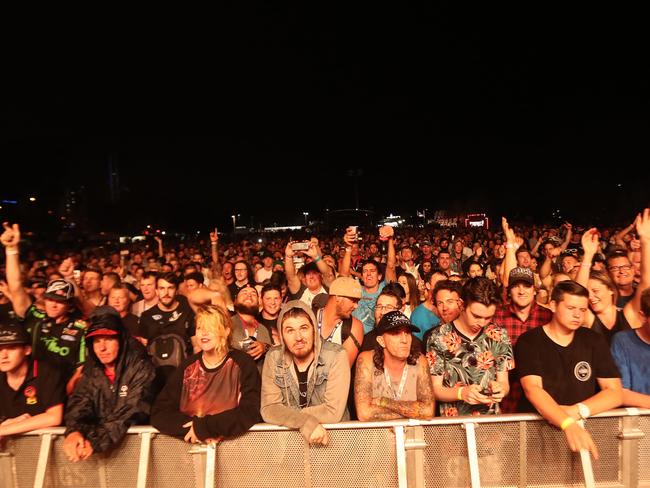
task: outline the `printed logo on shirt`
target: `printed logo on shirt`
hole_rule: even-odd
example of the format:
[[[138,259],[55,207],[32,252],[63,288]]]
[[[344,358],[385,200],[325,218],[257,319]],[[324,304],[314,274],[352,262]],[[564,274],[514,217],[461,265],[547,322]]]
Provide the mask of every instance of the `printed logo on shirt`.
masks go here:
[[[64,328],[61,333],[69,336],[75,336],[80,331],[77,329],[73,329],[65,327]]]
[[[70,335],[65,334],[61,335],[61,339],[69,341],[75,341],[75,337],[74,337]]]
[[[162,315],[160,314],[154,314],[156,315],[152,315],[152,319],[156,321],[157,321],[161,319],[162,319]]]
[[[177,320],[182,316],[182,312],[174,311],[170,317],[169,320],[169,322],[173,322]]]
[[[120,387],[120,391],[119,396],[122,397],[126,397],[128,393],[128,387],[127,385],[123,385]]]
[[[581,361],[576,364],[574,370],[574,374],[577,379],[582,382],[586,381],[590,379],[592,374],[592,370],[590,364],[585,361]]]
[[[29,386],[24,390],[24,394],[26,398],[26,404],[33,405],[37,403],[36,388],[33,386]]]

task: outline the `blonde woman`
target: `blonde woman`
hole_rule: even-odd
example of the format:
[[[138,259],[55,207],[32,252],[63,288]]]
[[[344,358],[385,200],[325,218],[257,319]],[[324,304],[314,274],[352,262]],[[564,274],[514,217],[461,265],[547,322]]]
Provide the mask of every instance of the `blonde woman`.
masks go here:
[[[260,377],[254,360],[247,353],[229,348],[230,336],[232,332],[232,321],[226,309],[215,305],[201,305],[196,312],[196,341],[201,351],[186,359],[172,375],[154,404],[151,419],[151,424],[163,433],[183,438],[190,443],[217,442],[226,437],[233,437],[243,433],[260,420]]]

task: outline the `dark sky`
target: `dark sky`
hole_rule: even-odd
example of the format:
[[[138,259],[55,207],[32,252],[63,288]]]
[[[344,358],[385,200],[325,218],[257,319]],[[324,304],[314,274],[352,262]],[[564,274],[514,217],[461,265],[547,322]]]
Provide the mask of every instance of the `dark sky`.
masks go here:
[[[542,218],[558,205],[573,219],[631,213],[650,200],[644,193],[650,171],[631,173],[630,167],[648,165],[648,64],[639,16],[608,11],[583,13],[579,22],[565,12],[517,12],[495,5],[468,6],[445,2],[426,7],[392,6],[390,10],[336,11],[325,6],[293,9],[245,4],[217,18],[210,33],[148,45],[130,45],[128,56],[107,51],[80,60],[45,54],[29,69],[12,76],[1,116],[0,156],[5,174],[0,185],[1,197],[24,197],[32,191],[54,202],[65,188],[86,186],[92,220],[110,225],[140,225],[148,219],[179,228],[216,220],[227,226],[234,211],[263,220],[294,219],[305,211],[354,206],[354,178],[346,176],[349,168],[364,168],[359,191],[360,206],[381,210],[427,208],[474,208]],[[116,163],[120,171],[121,204],[108,206],[108,161]]]

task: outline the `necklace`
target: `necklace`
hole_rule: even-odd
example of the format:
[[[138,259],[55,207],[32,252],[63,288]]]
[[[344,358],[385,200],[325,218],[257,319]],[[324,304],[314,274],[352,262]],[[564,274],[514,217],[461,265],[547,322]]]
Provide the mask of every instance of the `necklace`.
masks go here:
[[[225,355],[219,360],[214,363],[209,362],[207,359],[205,354],[202,354],[202,360],[207,369],[213,369],[219,366],[224,362],[227,357],[227,354]]]

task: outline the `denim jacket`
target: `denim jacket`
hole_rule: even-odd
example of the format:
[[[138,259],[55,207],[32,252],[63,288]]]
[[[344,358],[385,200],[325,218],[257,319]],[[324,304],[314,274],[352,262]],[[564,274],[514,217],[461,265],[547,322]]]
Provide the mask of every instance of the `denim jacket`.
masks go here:
[[[261,413],[265,422],[300,429],[302,435],[308,440],[312,432],[319,424],[339,422],[350,419],[346,407],[350,381],[350,368],[346,352],[340,345],[321,341],[312,312],[305,304],[293,302],[287,303],[278,319],[278,326],[281,327],[283,313],[289,309],[298,307],[308,312],[314,326],[314,360],[309,368],[307,392],[307,406],[301,410],[299,406],[299,387],[292,356],[282,343],[267,352],[263,370],[262,383]]]

